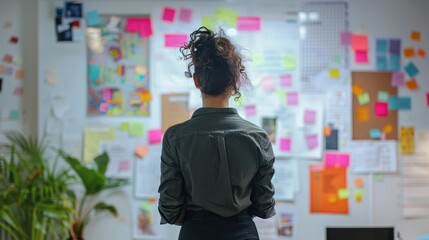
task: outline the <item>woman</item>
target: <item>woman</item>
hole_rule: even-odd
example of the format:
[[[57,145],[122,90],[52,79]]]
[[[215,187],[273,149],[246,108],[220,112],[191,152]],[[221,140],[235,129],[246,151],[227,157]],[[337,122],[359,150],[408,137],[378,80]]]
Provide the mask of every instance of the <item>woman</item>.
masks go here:
[[[161,216],[161,224],[171,224],[182,225],[178,240],[198,240],[202,239],[225,240],[259,239],[253,217],[269,218],[275,214],[273,197],[274,189],[272,183],[274,156],[269,137],[263,129],[241,118],[234,108],[229,108],[229,98],[233,96],[240,97],[239,87],[249,82],[240,55],[235,47],[223,33],[215,34],[203,26],[190,35],[190,42],[180,48],[184,60],[191,59],[185,76],[193,78],[195,86],[201,91],[203,106],[194,112],[191,119],[168,129],[164,135],[161,160],[161,175],[159,209]],[[191,68],[195,70],[192,75]]]

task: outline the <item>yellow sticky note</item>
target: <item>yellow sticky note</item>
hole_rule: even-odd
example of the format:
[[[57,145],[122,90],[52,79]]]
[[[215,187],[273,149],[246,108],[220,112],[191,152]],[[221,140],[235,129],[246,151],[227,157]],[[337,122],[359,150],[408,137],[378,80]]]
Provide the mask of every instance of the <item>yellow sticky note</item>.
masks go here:
[[[347,199],[349,198],[349,190],[345,188],[343,189],[339,189],[338,192],[338,196],[340,200]]]
[[[353,84],[352,91],[355,96],[359,96],[361,95],[366,91],[361,86],[357,84]]]
[[[120,130],[123,131],[128,131],[129,130],[129,126],[130,126],[129,122],[123,122],[121,123],[120,124]]]
[[[356,119],[359,121],[368,121],[370,117],[370,112],[368,107],[364,106],[360,106],[356,108]]]
[[[415,149],[414,131],[414,127],[401,127],[400,134],[399,149],[401,154],[410,154],[414,153]]]
[[[360,105],[364,105],[370,103],[370,96],[368,92],[366,92],[358,96],[358,101]]]
[[[296,57],[291,55],[288,55],[283,57],[283,67],[289,70],[294,70],[296,67]]]
[[[237,25],[237,19],[239,16],[240,15],[236,12],[225,8],[217,8],[215,13],[216,17],[217,20],[231,27],[236,27]]]
[[[144,131],[144,125],[141,123],[131,123],[129,127],[129,131],[128,131],[130,136],[133,137],[139,137],[143,135]]]
[[[363,189],[359,189],[354,192],[355,201],[359,203],[362,202],[363,198],[364,189],[363,191]]]
[[[411,33],[411,37],[410,35],[411,40],[416,41],[420,41],[421,37],[420,31],[412,31]]]
[[[202,26],[203,26],[211,30],[215,30],[215,26],[216,18],[215,16],[203,16],[202,19]]]
[[[393,130],[393,128],[391,124],[386,124],[383,128],[382,132],[386,134],[386,135],[392,132]]]
[[[340,70],[338,69],[330,69],[329,72],[330,78],[336,79],[340,78]]]
[[[264,62],[264,58],[263,53],[262,51],[255,51],[251,53],[252,62],[257,65],[259,65],[263,63]]]

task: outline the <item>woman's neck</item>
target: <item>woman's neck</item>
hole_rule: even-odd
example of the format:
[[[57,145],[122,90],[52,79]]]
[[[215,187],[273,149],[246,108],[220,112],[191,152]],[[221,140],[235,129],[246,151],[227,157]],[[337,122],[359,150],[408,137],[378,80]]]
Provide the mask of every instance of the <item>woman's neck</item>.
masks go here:
[[[229,96],[225,95],[211,96],[203,95],[202,98],[203,103],[203,107],[220,108],[228,108],[229,106]]]

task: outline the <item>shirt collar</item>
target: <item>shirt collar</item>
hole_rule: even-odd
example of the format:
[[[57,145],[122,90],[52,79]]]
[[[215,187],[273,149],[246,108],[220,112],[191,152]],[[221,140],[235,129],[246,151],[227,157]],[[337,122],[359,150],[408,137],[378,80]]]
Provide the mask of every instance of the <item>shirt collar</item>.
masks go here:
[[[207,107],[203,107],[198,109],[193,113],[192,118],[202,115],[218,113],[225,114],[238,114],[237,110],[234,108],[215,108]]]

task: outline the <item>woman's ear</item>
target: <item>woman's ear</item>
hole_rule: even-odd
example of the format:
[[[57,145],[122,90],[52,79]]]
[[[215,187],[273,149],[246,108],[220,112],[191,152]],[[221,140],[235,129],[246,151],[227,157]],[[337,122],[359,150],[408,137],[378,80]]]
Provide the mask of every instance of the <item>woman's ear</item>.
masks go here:
[[[199,83],[196,75],[194,72],[193,76],[194,84],[197,89],[200,89],[201,87],[200,83]]]

